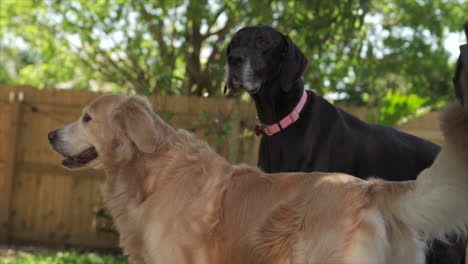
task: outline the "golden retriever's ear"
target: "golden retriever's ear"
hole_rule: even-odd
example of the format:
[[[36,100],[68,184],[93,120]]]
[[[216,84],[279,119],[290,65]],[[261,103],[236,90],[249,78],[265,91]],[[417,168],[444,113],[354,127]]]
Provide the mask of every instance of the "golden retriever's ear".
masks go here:
[[[117,125],[128,137],[136,146],[141,151],[147,153],[151,153],[155,151],[159,141],[159,136],[152,114],[151,106],[147,99],[142,97],[131,96],[113,111],[112,116],[113,120]]]

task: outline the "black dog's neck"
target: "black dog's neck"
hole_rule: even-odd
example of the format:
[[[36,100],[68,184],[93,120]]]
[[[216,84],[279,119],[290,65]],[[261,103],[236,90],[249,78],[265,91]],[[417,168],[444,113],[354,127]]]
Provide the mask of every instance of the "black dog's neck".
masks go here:
[[[302,80],[297,80],[288,92],[284,92],[281,88],[278,82],[268,82],[262,85],[258,92],[253,95],[252,96],[255,102],[258,118],[261,123],[266,125],[270,125],[278,122],[292,112],[299,102],[303,94],[304,89]]]

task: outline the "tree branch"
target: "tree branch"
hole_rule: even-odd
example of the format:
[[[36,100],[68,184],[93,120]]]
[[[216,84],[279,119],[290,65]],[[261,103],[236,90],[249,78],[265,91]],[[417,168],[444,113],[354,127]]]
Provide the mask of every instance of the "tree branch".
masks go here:
[[[227,6],[227,4],[224,4],[223,7],[220,8],[214,16],[213,20],[209,22],[208,28],[206,33],[202,35],[203,40],[204,40],[213,35],[217,35],[222,29],[219,30],[214,32],[211,32],[211,30],[214,26],[220,15],[226,10]]]
[[[216,56],[216,55],[220,53],[219,49],[221,44],[224,40],[225,37],[229,31],[232,27],[232,23],[232,19],[233,18],[229,17],[225,25],[222,29],[218,30],[218,38],[214,44],[213,43],[213,48],[211,53],[209,57],[208,58],[206,66],[204,70],[204,74],[208,74],[209,66],[214,60]]]
[[[160,24],[159,23],[155,24],[152,16],[146,9],[144,5],[144,3],[139,0],[138,2],[142,16],[146,22],[148,26],[148,30],[154,41],[156,41],[160,50],[161,55],[164,59],[168,59],[169,55],[168,48],[164,40],[163,34],[161,28],[162,28]]]

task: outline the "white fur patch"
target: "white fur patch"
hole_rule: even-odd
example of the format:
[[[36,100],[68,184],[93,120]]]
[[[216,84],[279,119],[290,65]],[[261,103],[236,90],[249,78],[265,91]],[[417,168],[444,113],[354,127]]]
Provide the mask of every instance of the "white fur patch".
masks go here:
[[[242,69],[241,80],[243,85],[247,90],[249,92],[253,93],[257,91],[260,87],[260,82],[256,80],[255,80],[253,71],[250,60],[247,60],[244,67]]]
[[[369,233],[368,230],[360,231],[354,237],[352,246],[347,254],[345,263],[358,263],[362,264],[366,263],[370,264],[379,263],[386,263],[390,250],[390,246],[387,235],[384,218],[378,210],[374,209],[369,209],[363,213],[361,221],[367,225],[371,225],[374,229],[374,232]]]

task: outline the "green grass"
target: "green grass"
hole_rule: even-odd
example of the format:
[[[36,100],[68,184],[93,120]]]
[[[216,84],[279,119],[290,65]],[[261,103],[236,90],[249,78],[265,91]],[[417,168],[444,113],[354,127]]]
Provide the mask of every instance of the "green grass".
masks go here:
[[[0,264],[127,264],[127,259],[121,256],[104,255],[92,253],[78,253],[73,251],[71,252],[60,252],[53,254],[46,254],[42,253],[32,254],[28,253],[17,256],[11,257],[0,257]]]

